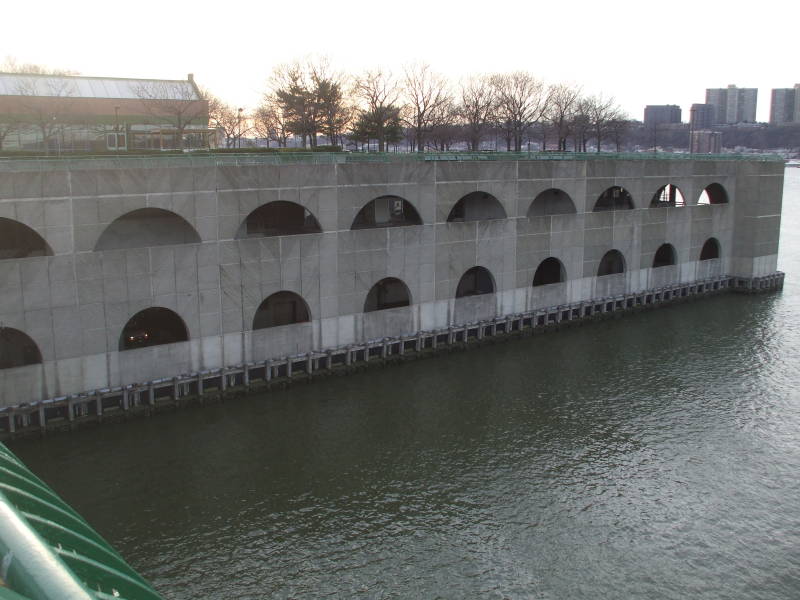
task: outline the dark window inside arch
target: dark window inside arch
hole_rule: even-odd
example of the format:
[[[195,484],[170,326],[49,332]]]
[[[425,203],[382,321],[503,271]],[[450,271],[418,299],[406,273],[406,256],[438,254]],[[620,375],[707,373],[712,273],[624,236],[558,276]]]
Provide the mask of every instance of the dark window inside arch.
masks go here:
[[[0,327],[0,369],[4,369],[34,364],[38,364],[42,362],[42,356],[35,342],[26,334],[16,329],[5,327]]]
[[[375,284],[370,290],[365,301],[364,312],[369,312],[386,309],[409,306],[410,304],[410,294],[408,289],[404,282],[396,278],[384,278]]]
[[[361,208],[354,220],[351,229],[357,229],[403,226],[421,225],[422,221],[418,213],[411,203],[397,196],[382,196],[371,201]]]
[[[719,242],[714,238],[709,238],[704,244],[701,250],[700,256],[700,260],[705,260],[716,259],[720,257],[720,249]]]
[[[506,213],[502,205],[497,198],[490,194],[483,192],[477,191],[466,195],[459,200],[450,211],[447,220],[449,222],[475,221],[479,220],[502,219],[506,219]]]
[[[473,267],[464,273],[459,282],[456,292],[456,298],[494,293],[494,281],[489,271],[482,267]]]
[[[623,273],[625,269],[625,263],[623,255],[617,250],[609,250],[602,258],[599,265],[597,275],[602,276]]]
[[[310,312],[308,306],[302,297],[295,293],[287,291],[281,291],[271,295],[262,302],[255,314],[253,324],[254,330],[310,321]]]
[[[675,265],[676,264],[675,249],[671,244],[663,244],[658,249],[655,254],[653,262],[653,268]]]
[[[532,286],[537,286],[563,282],[565,279],[565,272],[562,262],[553,257],[549,257],[540,263],[535,273]]]
[[[604,191],[598,198],[595,204],[593,211],[620,210],[634,209],[632,197],[629,192],[622,187],[618,186],[612,186]]]
[[[188,341],[188,331],[183,321],[174,311],[161,307],[151,307],[136,313],[126,324],[121,334],[119,344],[119,350],[122,351],[178,342]]]
[[[145,208],[132,211],[116,219],[105,229],[95,246],[95,251],[118,249],[139,248],[155,246],[199,243],[201,239],[193,227],[182,217],[172,212],[157,208]]]
[[[249,214],[244,225],[244,236],[276,236],[318,233],[322,231],[318,222],[314,215],[304,207],[293,202],[285,201],[274,201],[261,206]]]
[[[671,207],[679,207],[685,205],[685,198],[677,186],[668,184],[658,189],[651,201],[650,208]]]
[[[15,220],[0,217],[0,260],[53,255],[52,250],[45,240],[35,231],[29,227]]]
[[[535,217],[576,213],[576,208],[570,196],[565,192],[556,188],[552,188],[539,193],[532,203],[528,211],[528,218]]]
[[[698,204],[721,204],[728,203],[728,195],[724,187],[718,183],[712,183],[702,191],[698,200]]]

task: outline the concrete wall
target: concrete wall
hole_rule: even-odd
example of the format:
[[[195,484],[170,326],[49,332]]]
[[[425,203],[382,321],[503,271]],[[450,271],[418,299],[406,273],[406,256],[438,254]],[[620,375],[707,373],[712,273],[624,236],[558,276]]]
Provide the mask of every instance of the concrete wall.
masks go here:
[[[0,169],[0,216],[17,220],[38,232],[52,246],[55,256],[0,260],[0,324],[21,330],[37,342],[44,364],[0,370],[0,406],[358,342],[544,307],[700,279],[721,273],[754,278],[776,270],[783,175],[782,162],[718,160],[597,160],[445,161],[295,165],[124,167],[125,161],[61,161],[59,170],[27,171],[28,165],[9,161]],[[98,240],[115,220],[134,210],[150,207],[172,211],[195,230],[202,242],[95,251]],[[318,219],[323,233],[291,236],[235,239],[248,213],[271,200],[295,201]],[[186,322],[189,342],[118,352],[119,335],[129,318],[151,305],[172,309]],[[424,225],[350,231],[354,217],[368,201],[384,195],[400,196],[415,206]],[[313,322],[252,331],[254,314],[263,299],[280,290],[296,291],[309,305]],[[496,197],[509,218],[447,223],[446,218],[459,199],[476,190]],[[409,287],[412,306],[362,314],[369,289],[383,277],[398,277]],[[454,299],[457,283],[465,271],[478,264],[490,270],[498,291],[492,295]],[[534,197],[552,187],[567,193],[576,207],[574,214],[527,218]],[[633,197],[635,210],[591,212],[598,195],[613,185],[623,186]],[[531,287],[539,262],[553,255],[563,263],[568,279],[563,283]],[[655,191],[667,183],[679,186],[688,206],[672,208],[648,208]],[[625,255],[626,273],[596,278],[600,257],[614,247]],[[722,205],[696,205],[703,188],[715,181],[726,188],[730,201]],[[656,249],[665,242],[676,247],[678,265],[650,269]],[[712,235],[720,241],[721,259],[698,262],[703,243]]]

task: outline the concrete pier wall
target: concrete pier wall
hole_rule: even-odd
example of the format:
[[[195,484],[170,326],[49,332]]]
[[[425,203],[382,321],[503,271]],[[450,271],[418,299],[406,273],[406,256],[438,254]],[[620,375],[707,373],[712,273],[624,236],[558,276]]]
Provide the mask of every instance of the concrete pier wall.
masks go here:
[[[227,164],[223,161],[62,160],[36,168],[27,161],[8,161],[0,165],[0,218],[20,223],[42,236],[53,255],[0,259],[0,326],[24,332],[36,344],[43,362],[0,370],[0,407],[330,348],[481,320],[720,276],[755,278],[776,272],[784,163],[766,160],[614,160],[599,158],[582,160],[398,161],[375,163],[285,164]],[[133,315],[152,306],[173,310],[186,326],[188,341],[120,351],[120,335]],[[248,235],[244,224],[254,210],[276,200],[302,205],[317,221],[322,233],[276,236]],[[403,198],[416,209],[422,225],[351,229],[357,214],[369,202],[384,195]],[[310,313],[311,321],[253,330],[257,310],[265,299],[282,290],[301,295]],[[368,292],[378,281],[390,277],[402,280],[410,292],[410,306],[363,313]],[[506,218],[447,222],[458,201],[476,191],[498,200]],[[477,265],[490,271],[495,293],[455,298],[462,275]],[[553,187],[569,197],[575,213],[538,216],[530,208],[538,195]],[[598,197],[617,185],[631,194],[633,208],[592,212]],[[535,271],[550,256],[563,263],[564,282],[533,287]],[[665,184],[679,187],[686,206],[650,208],[654,193]],[[596,276],[602,257],[614,248],[624,257],[624,273]],[[724,190],[727,202],[698,206],[702,191],[715,183]],[[652,268],[657,249],[667,242],[675,248],[675,265]],[[719,241],[719,258],[699,260],[708,238]]]

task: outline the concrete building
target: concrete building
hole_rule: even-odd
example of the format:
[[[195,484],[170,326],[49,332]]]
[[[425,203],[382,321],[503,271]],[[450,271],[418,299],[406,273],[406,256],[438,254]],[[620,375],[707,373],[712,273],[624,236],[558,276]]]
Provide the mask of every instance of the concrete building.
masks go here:
[[[756,122],[757,94],[757,88],[739,88],[731,84],[726,88],[706,89],[706,103],[714,106],[715,124],[725,124],[752,123]]]
[[[715,123],[714,104],[706,104],[696,103],[691,105],[690,118],[690,128],[694,130],[710,129]]]
[[[191,74],[184,80],[131,79],[9,73],[0,73],[0,150],[98,151],[155,150],[208,147],[213,137],[208,127],[208,103],[202,98]]]
[[[722,149],[722,133],[709,130],[693,130],[691,133],[691,145],[690,152],[696,154],[719,154]]]
[[[770,120],[770,125],[782,125],[800,122],[800,84],[795,84],[794,88],[773,89],[771,93]]]
[[[244,364],[262,365],[279,357],[299,357],[310,366],[330,360],[330,350],[373,342],[379,350],[386,340],[422,332],[452,333],[452,327],[483,322],[502,328],[513,318],[536,320],[536,310],[586,314],[594,302],[613,307],[648,302],[670,286],[699,290],[733,276],[747,282],[776,272],[784,162],[764,159],[612,158],[505,159],[501,155],[462,161],[410,156],[371,156],[319,154],[311,164],[281,162],[302,159],[277,156],[196,156],[39,161],[34,169],[24,159],[0,162],[0,406],[87,393],[101,405],[104,392],[132,385],[169,385],[178,374],[201,386],[200,374]]]
[[[647,105],[644,110],[644,118],[643,122],[645,127],[652,127],[656,125],[681,123],[681,116],[682,112],[680,107],[676,105]]]

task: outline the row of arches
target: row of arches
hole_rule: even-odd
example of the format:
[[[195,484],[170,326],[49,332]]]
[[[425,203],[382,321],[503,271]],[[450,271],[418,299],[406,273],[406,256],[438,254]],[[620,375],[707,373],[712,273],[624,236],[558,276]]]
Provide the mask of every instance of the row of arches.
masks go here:
[[[163,307],[150,307],[137,313],[127,321],[119,337],[119,351],[129,350],[189,340],[188,329],[178,313]],[[256,330],[311,321],[311,312],[307,303],[300,294],[283,290],[270,295],[259,306],[253,318],[252,329]],[[42,356],[35,342],[23,332],[13,328],[0,327],[0,369],[42,363]],[[388,276],[374,284],[367,294],[363,309],[365,313],[408,306],[412,303],[411,291],[402,280]],[[481,266],[474,266],[466,271],[457,284],[455,298],[463,298],[494,293],[496,289],[495,279],[489,270]],[[568,278],[563,263],[555,257],[548,257],[538,265],[531,285],[535,287],[564,282]],[[605,253],[598,266],[597,276],[605,276],[626,272],[626,262],[622,253],[615,248]],[[676,250],[670,243],[664,243],[655,253],[652,266],[658,268],[676,264]],[[699,260],[719,259],[720,247],[717,238],[709,238],[702,247]]]
[[[103,231],[95,245],[95,251],[198,243],[202,240],[194,227],[180,215],[164,209],[149,207],[131,211],[117,218]],[[251,212],[240,226],[236,234],[237,239],[252,237],[279,236],[321,233],[322,229],[316,217],[305,207],[291,201],[274,201],[263,205]],[[351,225],[351,230],[421,225],[422,221],[418,212],[412,204],[399,196],[387,195],[372,200],[359,210]],[[20,222],[6,218],[0,218],[0,260],[53,255],[52,249],[36,231]],[[494,195],[476,190],[464,196],[453,206],[448,215],[447,222],[458,222],[503,219],[508,217],[502,204]],[[531,204],[527,214],[529,218],[576,213],[576,207],[568,193],[556,188],[551,188],[538,194]],[[612,186],[604,191],[595,202],[593,212],[634,209],[633,198],[627,190],[620,186]],[[686,200],[678,187],[668,183],[657,190],[650,203],[651,208],[683,206]],[[719,183],[712,183],[703,190],[697,203],[720,204],[728,202],[727,192]]]

